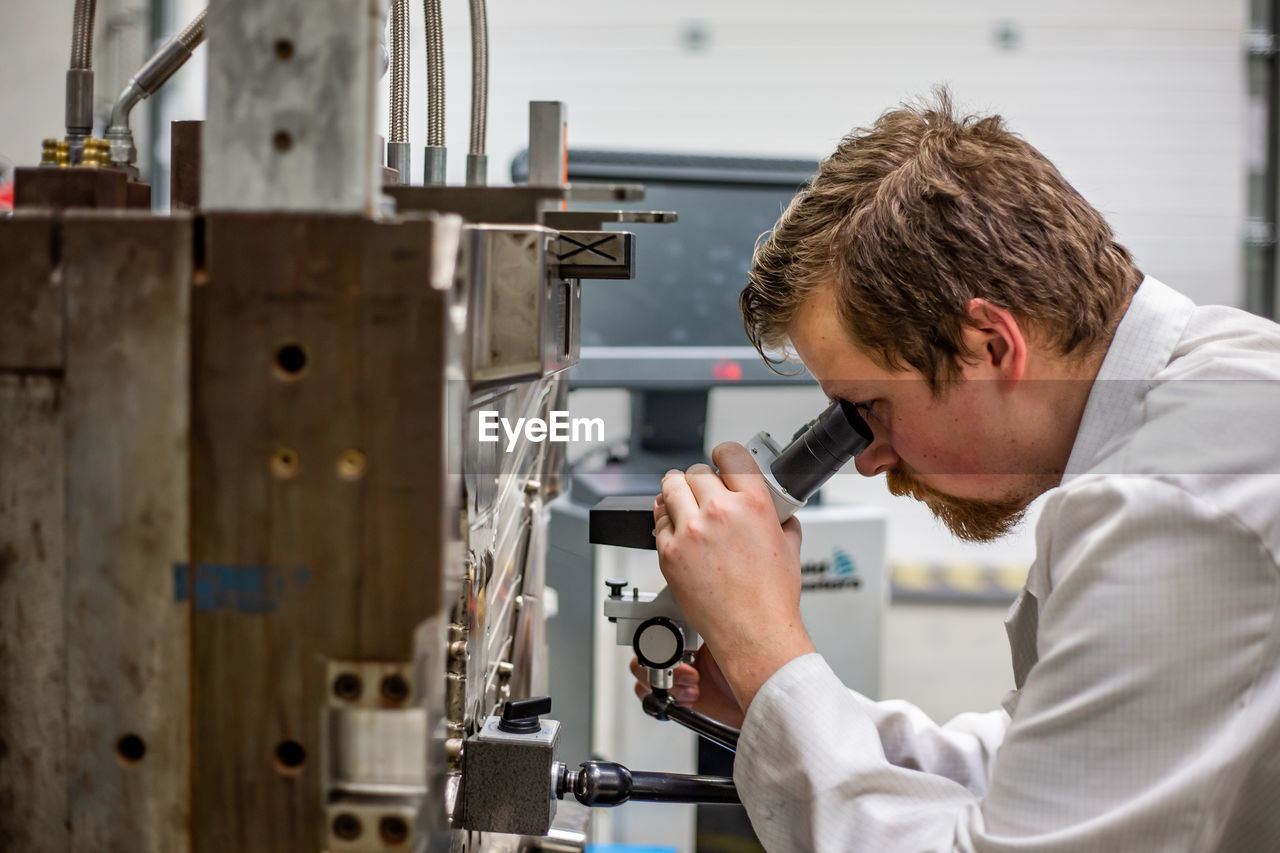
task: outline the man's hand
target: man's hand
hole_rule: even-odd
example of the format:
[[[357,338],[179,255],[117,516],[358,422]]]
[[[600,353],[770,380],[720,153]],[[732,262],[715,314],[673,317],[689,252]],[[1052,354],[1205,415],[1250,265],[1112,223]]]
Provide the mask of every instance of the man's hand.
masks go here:
[[[661,569],[683,614],[718,653],[718,662],[740,707],[745,712],[758,689],[786,662],[815,650],[800,619],[799,523],[793,518],[780,527],[764,478],[747,450],[734,442],[718,445],[711,455],[721,474],[704,464],[694,465],[685,473],[671,470],[663,479],[662,492],[655,504],[655,534]]]
[[[705,644],[697,651],[693,666],[681,662],[674,671],[674,687],[669,692],[672,698],[684,706],[691,708],[730,726],[741,728],[744,715],[710,649]],[[651,692],[647,671],[634,656],[630,664],[631,671],[636,678],[635,690],[637,697],[643,700],[644,696]]]

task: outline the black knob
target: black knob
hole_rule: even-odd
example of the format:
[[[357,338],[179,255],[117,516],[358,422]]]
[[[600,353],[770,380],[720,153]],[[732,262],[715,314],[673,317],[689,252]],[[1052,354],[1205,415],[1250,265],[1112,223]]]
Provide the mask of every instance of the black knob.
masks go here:
[[[622,580],[609,579],[604,582],[610,591],[609,597],[615,599],[621,598],[623,591],[628,587],[628,581]]]
[[[539,732],[541,727],[539,715],[551,713],[551,697],[529,697],[507,701],[497,728],[507,733],[530,734]]]

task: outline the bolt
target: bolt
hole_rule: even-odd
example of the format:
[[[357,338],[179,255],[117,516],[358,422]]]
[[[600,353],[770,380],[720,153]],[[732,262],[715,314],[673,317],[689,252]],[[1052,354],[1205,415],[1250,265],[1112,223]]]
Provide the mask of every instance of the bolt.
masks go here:
[[[362,691],[362,683],[360,677],[353,673],[342,673],[335,678],[332,689],[335,696],[346,701],[354,701],[360,698]]]
[[[394,703],[401,703],[409,696],[409,686],[405,679],[396,673],[383,677],[380,686],[381,695],[387,700]]]
[[[358,817],[353,814],[344,812],[337,815],[332,822],[332,831],[335,836],[344,840],[353,840],[359,838],[362,832],[362,825]]]
[[[409,832],[407,823],[400,816],[388,816],[381,819],[379,825],[379,833],[383,841],[390,845],[397,845],[402,843],[407,839]]]

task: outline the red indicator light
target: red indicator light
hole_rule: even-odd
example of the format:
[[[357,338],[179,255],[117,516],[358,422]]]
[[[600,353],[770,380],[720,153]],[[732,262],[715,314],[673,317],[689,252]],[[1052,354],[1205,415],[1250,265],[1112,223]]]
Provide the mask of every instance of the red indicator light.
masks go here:
[[[742,379],[743,373],[741,364],[733,360],[725,359],[713,364],[712,371],[713,378],[719,381],[736,382]]]

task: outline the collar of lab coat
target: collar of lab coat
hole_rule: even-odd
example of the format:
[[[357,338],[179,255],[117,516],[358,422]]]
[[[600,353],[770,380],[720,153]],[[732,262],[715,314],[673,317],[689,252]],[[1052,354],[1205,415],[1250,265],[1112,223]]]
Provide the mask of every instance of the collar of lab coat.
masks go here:
[[[1128,438],[1141,423],[1143,401],[1156,374],[1167,366],[1195,308],[1191,300],[1148,275],[1133,296],[1117,328],[1091,389],[1063,478],[1063,484],[1093,469]]]

